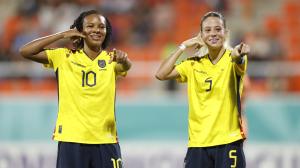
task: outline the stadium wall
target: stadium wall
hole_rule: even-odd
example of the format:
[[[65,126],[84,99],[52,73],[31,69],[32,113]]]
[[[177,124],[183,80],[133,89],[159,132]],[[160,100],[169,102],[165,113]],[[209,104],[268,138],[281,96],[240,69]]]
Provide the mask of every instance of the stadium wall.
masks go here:
[[[118,133],[122,150],[123,160],[126,167],[135,168],[182,168],[183,162],[186,151],[187,139],[187,104],[186,100],[178,99],[171,100],[167,99],[163,101],[159,100],[155,101],[134,101],[130,102],[123,100],[118,100],[116,109],[117,119]],[[52,97],[46,98],[29,97],[7,98],[0,98],[0,168],[49,168],[55,167],[56,155],[56,143],[51,140],[51,137],[54,126],[57,113],[57,99]],[[248,120],[249,130],[249,138],[245,144],[245,150],[248,168],[296,168],[300,167],[300,103],[300,97],[294,96],[271,96],[269,97],[250,97],[247,101],[246,112]]]

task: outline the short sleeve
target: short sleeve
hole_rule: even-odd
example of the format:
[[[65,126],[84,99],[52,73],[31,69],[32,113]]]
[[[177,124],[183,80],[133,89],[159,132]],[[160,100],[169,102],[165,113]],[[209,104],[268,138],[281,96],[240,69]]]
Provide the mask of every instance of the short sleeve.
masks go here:
[[[179,64],[175,66],[175,69],[179,74],[180,75],[176,80],[181,83],[187,82],[188,70],[188,63],[191,61],[184,61]]]
[[[243,76],[245,73],[247,69],[247,67],[248,61],[247,56],[244,56],[243,60],[244,59],[242,63],[241,64],[235,63],[234,64],[234,68],[237,74],[241,76]]]
[[[117,63],[116,62],[112,62],[114,70],[115,70],[116,76],[120,76],[125,77],[127,75],[127,71],[122,72],[118,72],[116,71],[116,67]]]
[[[66,57],[66,56],[70,51],[68,49],[64,48],[59,48],[55,49],[48,49],[45,51],[48,58],[48,62],[50,63],[43,65],[47,68],[52,68],[55,72],[59,66],[63,61]]]

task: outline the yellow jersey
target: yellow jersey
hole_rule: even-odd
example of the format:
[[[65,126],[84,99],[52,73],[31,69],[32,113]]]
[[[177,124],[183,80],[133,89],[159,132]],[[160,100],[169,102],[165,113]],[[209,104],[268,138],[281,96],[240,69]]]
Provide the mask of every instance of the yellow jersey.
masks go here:
[[[245,61],[243,64],[239,65],[233,62],[230,55],[231,51],[229,50],[225,50],[224,54],[216,64],[212,64],[208,55],[201,57],[194,57],[184,61],[175,67],[177,72],[181,75],[176,80],[180,82],[187,82],[189,105],[189,147],[206,147],[227,144],[244,138],[242,129],[240,125],[240,99],[243,86],[242,87],[242,82],[247,66],[247,58],[245,57]]]
[[[57,49],[49,49],[45,51],[48,57],[49,64],[45,64],[46,67],[53,68],[56,74],[58,85],[58,99],[59,97],[58,113],[55,130],[53,135],[53,139],[59,141],[92,144],[100,144],[117,143],[117,137],[115,113],[116,77],[118,75],[124,75],[127,73],[117,74],[115,70],[116,62],[108,63],[110,57],[106,51],[102,51],[93,61],[82,50],[74,51],[64,48],[59,48]]]

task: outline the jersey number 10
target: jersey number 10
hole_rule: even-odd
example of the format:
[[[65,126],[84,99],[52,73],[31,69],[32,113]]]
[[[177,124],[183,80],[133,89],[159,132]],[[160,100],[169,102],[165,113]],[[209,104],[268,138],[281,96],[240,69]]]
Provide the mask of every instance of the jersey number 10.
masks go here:
[[[96,85],[96,73],[92,71],[90,71],[86,72],[82,70],[82,87],[83,87],[87,86],[92,87]]]

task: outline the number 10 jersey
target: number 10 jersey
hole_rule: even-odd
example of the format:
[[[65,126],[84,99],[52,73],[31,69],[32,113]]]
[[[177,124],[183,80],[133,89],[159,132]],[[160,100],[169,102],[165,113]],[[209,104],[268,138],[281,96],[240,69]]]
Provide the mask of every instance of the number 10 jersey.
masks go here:
[[[93,61],[82,50],[74,51],[64,48],[52,49],[45,50],[48,57],[49,64],[45,64],[45,66],[54,70],[56,74],[58,86],[58,97],[59,101],[58,108],[58,113],[55,130],[54,129],[53,139],[59,141],[92,144],[100,144],[117,143],[117,136],[115,115],[116,75],[126,75],[126,73],[122,74],[117,74],[115,71],[116,62],[108,63],[110,57],[106,51],[102,51]]]

